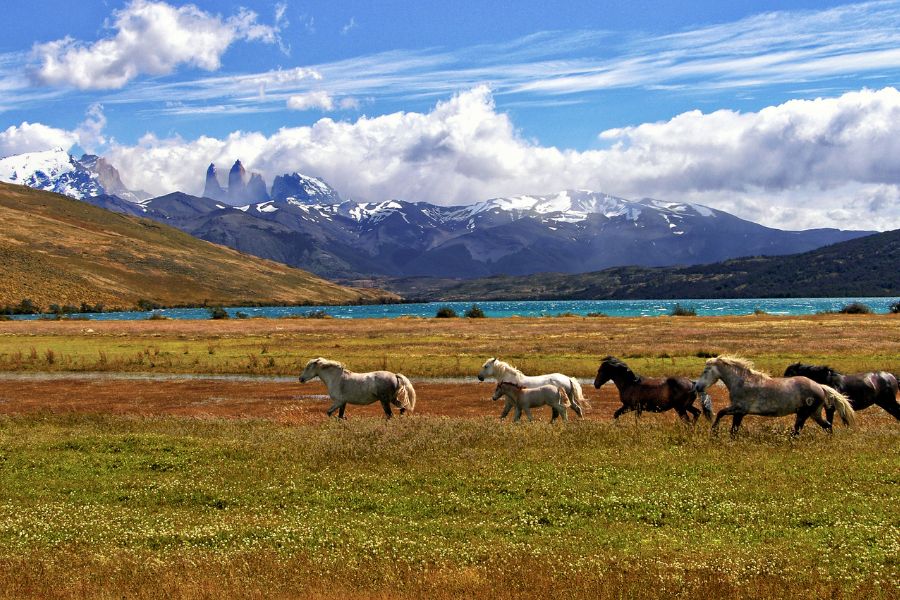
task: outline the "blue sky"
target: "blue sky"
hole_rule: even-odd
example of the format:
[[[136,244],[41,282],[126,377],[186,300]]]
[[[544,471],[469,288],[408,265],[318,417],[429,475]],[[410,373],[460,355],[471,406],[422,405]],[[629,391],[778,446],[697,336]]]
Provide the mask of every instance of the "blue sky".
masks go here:
[[[555,187],[601,187],[611,193],[701,201],[767,223],[786,226],[839,225],[881,217],[881,228],[900,224],[900,215],[890,210],[900,191],[878,156],[842,177],[805,164],[800,179],[773,162],[770,171],[742,177],[738,165],[720,165],[723,154],[744,160],[785,134],[785,118],[830,132],[852,112],[874,124],[890,113],[900,72],[900,2],[694,2],[689,5],[635,0],[628,2],[318,2],[130,0],[67,2],[51,0],[4,5],[6,29],[0,39],[0,154],[35,149],[53,139],[115,158],[128,183],[158,192],[171,185],[196,193],[192,179],[196,164],[244,159],[270,179],[282,169],[314,171],[347,195],[369,200],[399,197],[449,203],[476,201],[493,194],[544,193]],[[847,163],[793,130],[781,154],[815,156],[825,164]],[[877,127],[866,127],[867,139],[841,137],[844,152],[881,140]],[[721,138],[726,147],[693,148],[697,138]],[[673,164],[699,173],[679,180]],[[353,157],[347,146],[366,146],[366,152]],[[672,148],[667,136],[678,134],[681,146]],[[371,158],[379,147],[387,158]],[[147,175],[153,166],[166,174]],[[478,141],[494,149],[486,155]]]

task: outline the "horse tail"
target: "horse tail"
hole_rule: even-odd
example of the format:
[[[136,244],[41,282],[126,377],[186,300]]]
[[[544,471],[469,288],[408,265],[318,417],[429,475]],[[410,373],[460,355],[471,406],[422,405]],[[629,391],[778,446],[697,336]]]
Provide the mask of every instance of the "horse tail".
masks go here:
[[[829,386],[821,385],[822,388],[825,393],[825,405],[829,408],[836,408],[844,424],[851,426],[855,425],[856,421],[855,417],[855,413],[849,401],[845,396]]]
[[[563,387],[557,386],[557,390],[559,395],[560,404],[565,407],[570,407],[571,403],[568,395]]]
[[[581,386],[577,379],[570,377],[569,379],[572,392],[572,399],[577,405],[586,409],[591,409],[592,407],[590,403],[585,397]]]
[[[710,396],[705,390],[701,391],[696,391],[696,381],[691,381],[695,393],[699,396],[704,417],[711,421],[713,416],[712,400]]]
[[[416,393],[410,381],[406,376],[399,373],[395,373],[398,381],[397,400],[402,407],[412,412],[414,411],[416,402]]]

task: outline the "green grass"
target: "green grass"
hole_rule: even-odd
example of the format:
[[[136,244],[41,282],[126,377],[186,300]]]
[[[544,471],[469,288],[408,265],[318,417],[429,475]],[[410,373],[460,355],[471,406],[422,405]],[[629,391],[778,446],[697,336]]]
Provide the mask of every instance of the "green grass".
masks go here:
[[[214,597],[224,594],[339,597],[343,595],[434,596],[454,590],[496,597],[586,597],[673,596],[897,597],[900,578],[900,521],[897,511],[899,461],[897,430],[893,423],[827,435],[809,428],[800,439],[789,439],[782,424],[762,425],[735,439],[666,423],[574,423],[565,428],[546,425],[498,426],[494,421],[415,417],[388,422],[365,418],[316,426],[287,427],[260,421],[37,416],[0,418],[0,596],[68,595],[56,587],[85,572],[71,595],[99,597],[119,595]],[[165,574],[168,584],[152,583]]]

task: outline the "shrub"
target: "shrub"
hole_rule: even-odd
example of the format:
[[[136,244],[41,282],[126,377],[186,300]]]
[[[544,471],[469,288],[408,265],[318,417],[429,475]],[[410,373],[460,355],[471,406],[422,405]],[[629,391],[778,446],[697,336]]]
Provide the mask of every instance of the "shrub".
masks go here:
[[[0,313],[0,321],[8,321],[12,320],[12,317],[6,314],[4,314]]]
[[[148,320],[168,320],[168,317],[163,314],[155,311],[151,313],[151,314],[148,318]]]
[[[210,315],[210,319],[217,320],[228,319],[229,315],[227,311],[221,306],[217,306],[215,307],[211,307],[207,309]]]
[[[239,319],[246,319],[250,317],[247,313],[241,311],[237,311],[239,312],[236,312],[235,317]]]
[[[146,311],[157,310],[163,308],[160,304],[154,301],[143,299],[139,299],[136,304],[138,311]]]
[[[332,317],[323,309],[319,309],[317,310],[313,310],[301,315],[305,318],[310,319],[327,319]]]
[[[481,308],[476,305],[478,304],[473,304],[464,314],[465,317],[470,318],[484,318],[486,316]]]
[[[716,353],[704,350],[700,350],[695,353],[696,358],[713,358],[719,355]]]
[[[607,313],[601,312],[590,312],[585,316],[595,318],[604,317],[608,317]]]
[[[457,318],[458,316],[456,312],[452,307],[447,306],[443,306],[438,308],[435,315],[436,318]]]
[[[839,313],[846,314],[872,314],[872,309],[868,306],[860,302],[851,302],[840,309]]]
[[[689,306],[683,306],[679,303],[676,303],[670,313],[669,312],[670,316],[697,316],[696,308]]]
[[[892,303],[889,308],[889,313],[894,314],[900,314],[900,301],[895,301],[897,302]]]
[[[763,316],[768,315],[768,312],[762,309],[758,308],[756,308],[753,313],[754,315],[759,316]]]

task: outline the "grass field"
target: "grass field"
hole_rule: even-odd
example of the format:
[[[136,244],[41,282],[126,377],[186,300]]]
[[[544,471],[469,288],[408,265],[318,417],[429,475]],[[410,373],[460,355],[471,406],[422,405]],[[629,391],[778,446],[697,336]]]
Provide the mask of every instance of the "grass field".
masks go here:
[[[355,370],[390,369],[415,377],[474,376],[488,357],[499,356],[527,372],[561,371],[581,377],[594,377],[600,359],[608,353],[625,359],[638,373],[700,375],[705,357],[728,352],[754,359],[759,367],[779,374],[792,361],[826,363],[846,372],[880,369],[900,371],[900,315],[821,315],[808,317],[751,316],[747,317],[565,318],[344,320],[334,319],[104,322],[98,321],[0,322],[0,371],[102,371],[295,375],[310,357],[323,356],[342,361]]]
[[[900,598],[900,426],[877,406],[860,414],[860,426],[827,435],[812,424],[796,440],[788,436],[791,419],[747,418],[742,435],[712,437],[703,421],[693,428],[678,424],[671,414],[608,421],[616,400],[612,389],[587,390],[596,407],[589,418],[558,427],[541,422],[516,426],[496,423],[499,406],[486,400],[492,385],[421,383],[417,415],[385,422],[374,407],[349,409],[346,423],[325,419],[321,385],[268,381],[169,381],[8,379],[0,389],[0,597],[182,598],[265,597],[352,598]],[[793,359],[824,360],[847,370],[878,367],[900,370],[898,318],[821,316],[812,318],[630,319],[521,319],[443,322],[431,320],[82,323],[67,322],[0,323],[0,367],[8,371],[94,371],[103,352],[102,370],[295,374],[299,364],[318,353],[344,360],[361,370],[386,363],[415,377],[472,375],[487,355],[498,354],[530,369],[577,367],[577,375],[592,376],[600,356],[616,353],[646,372],[700,373],[704,353],[739,352],[776,372]],[[726,401],[723,389],[714,390],[717,409]]]

